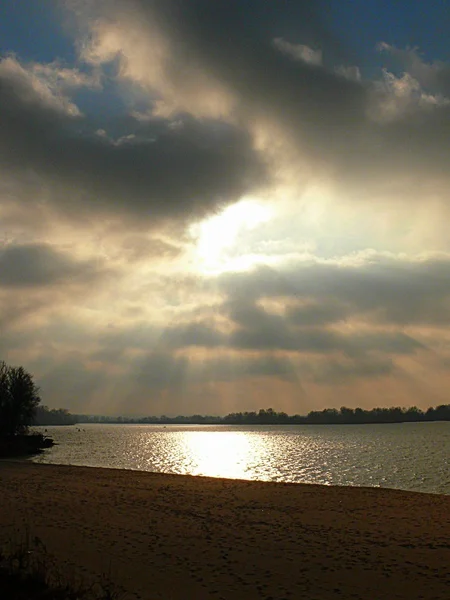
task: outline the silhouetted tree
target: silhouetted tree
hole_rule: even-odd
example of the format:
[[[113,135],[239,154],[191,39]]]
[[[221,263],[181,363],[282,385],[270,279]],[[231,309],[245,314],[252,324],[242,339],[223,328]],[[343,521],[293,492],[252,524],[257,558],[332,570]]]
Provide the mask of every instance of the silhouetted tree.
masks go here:
[[[32,422],[37,408],[41,400],[39,396],[39,388],[35,385],[32,375],[27,372],[23,367],[11,367],[1,360],[0,365],[0,435],[13,435],[25,432],[27,428]]]

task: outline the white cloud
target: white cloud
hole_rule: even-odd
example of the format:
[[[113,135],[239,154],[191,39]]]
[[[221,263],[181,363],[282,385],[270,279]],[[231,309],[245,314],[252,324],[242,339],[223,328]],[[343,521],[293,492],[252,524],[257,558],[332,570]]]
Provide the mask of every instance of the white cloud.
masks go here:
[[[72,102],[67,94],[67,87],[78,87],[83,79],[76,70],[71,73],[69,69],[64,69],[63,76],[59,76],[59,68],[54,65],[40,65],[33,63],[29,65],[23,65],[13,56],[9,56],[0,61],[0,78],[13,83],[15,87],[15,93],[19,96],[21,101],[28,104],[37,102],[48,108],[71,117],[79,117],[81,113],[78,107]]]
[[[147,111],[153,118],[157,117],[170,119],[185,111],[202,118],[225,118],[230,115],[235,100],[229,90],[211,73],[207,73],[194,61],[186,61],[182,69],[177,64],[177,51],[172,41],[156,26],[155,21],[130,11],[120,9],[114,18],[100,19],[94,22],[87,20],[85,24],[88,30],[87,38],[81,48],[80,59],[90,65],[97,67],[116,61],[118,79],[138,86],[147,92],[150,107]],[[136,111],[137,115],[146,115],[141,111]]]
[[[434,108],[450,105],[450,100],[439,94],[435,95],[425,92],[418,80],[408,73],[398,76],[384,69],[383,71],[382,80],[375,83],[374,103],[371,113],[374,118],[383,122],[387,122],[409,116],[415,113],[432,110]]]
[[[273,41],[274,46],[279,50],[294,59],[303,61],[310,64],[318,66],[322,65],[322,51],[319,49],[316,50],[308,46],[301,44],[294,44],[287,41],[282,38],[275,38]]]
[[[393,64],[409,74],[418,81],[423,88],[439,96],[450,96],[450,67],[447,63],[440,61],[427,62],[421,54],[418,48],[407,47],[402,49],[381,41],[377,48],[381,52],[386,54]]]
[[[35,62],[27,65],[27,69],[35,75],[53,90],[60,92],[67,92],[82,87],[99,90],[102,88],[102,74],[98,69],[90,73],[84,72],[77,68],[69,68],[61,64],[57,60],[51,63],[43,64]]]
[[[350,80],[357,81],[357,82],[361,81],[362,77],[360,69],[356,66],[345,66],[341,65],[335,68],[336,73]]]

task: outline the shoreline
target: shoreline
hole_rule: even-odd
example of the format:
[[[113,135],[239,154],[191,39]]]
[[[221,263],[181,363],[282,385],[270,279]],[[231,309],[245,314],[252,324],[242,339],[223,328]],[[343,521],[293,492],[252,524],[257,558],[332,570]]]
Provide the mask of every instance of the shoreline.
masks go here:
[[[449,598],[450,592],[450,496],[394,489],[251,481],[91,467],[39,464],[24,460],[3,460],[0,465],[0,542],[29,525],[32,536],[37,535],[66,570],[93,578],[112,571],[116,583],[143,600],[192,598],[243,599],[347,598]]]
[[[235,482],[238,484],[260,484],[264,486],[304,486],[322,488],[342,489],[375,490],[398,492],[409,494],[416,494],[441,497],[450,499],[450,494],[417,490],[408,490],[401,488],[375,486],[324,484],[309,482],[298,482],[270,481],[262,480],[212,476],[161,472],[138,469],[127,469],[116,467],[108,467],[85,465],[80,465],[61,463],[34,462],[35,455],[26,455],[14,457],[0,457],[0,464],[10,463],[14,464],[21,463],[43,467],[49,467],[83,469],[116,473],[141,473],[156,477],[181,478],[218,481]]]

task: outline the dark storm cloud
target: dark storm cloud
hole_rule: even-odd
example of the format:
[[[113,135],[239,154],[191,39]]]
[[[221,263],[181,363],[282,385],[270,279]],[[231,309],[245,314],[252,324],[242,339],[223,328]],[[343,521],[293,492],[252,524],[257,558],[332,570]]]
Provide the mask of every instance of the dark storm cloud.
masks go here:
[[[82,117],[68,98],[40,93],[21,69],[3,69],[0,79],[0,109],[3,115],[0,136],[0,167],[20,177],[31,170],[36,176],[36,189],[44,189],[53,203],[74,216],[86,210],[137,215],[152,224],[166,218],[193,219],[266,184],[264,159],[253,148],[252,123],[273,123],[272,136],[280,134],[294,142],[310,169],[301,176],[306,180],[324,169],[338,183],[355,185],[367,198],[402,181],[402,193],[416,195],[418,182],[422,185],[436,177],[448,179],[450,116],[449,105],[417,102],[394,118],[380,122],[370,117],[386,101],[393,103],[392,91],[370,83],[351,80],[334,69],[350,59],[343,44],[326,29],[320,4],[310,1],[262,2],[258,0],[188,0],[180,2],[173,0],[129,0],[110,3],[84,3],[91,17],[120,25],[125,31],[136,25],[136,35],[151,39],[155,25],[169,40],[171,56],[160,65],[174,96],[184,94],[179,82],[188,79],[193,67],[203,74],[203,81],[217,82],[233,99],[231,113],[223,116],[229,125],[218,128],[216,122],[181,115],[181,127],[163,119],[133,125],[132,137],[125,135],[115,141],[106,135],[96,135],[92,122]],[[323,49],[324,66],[293,58],[275,46],[275,38]],[[150,54],[138,57],[145,66],[157,59]],[[150,104],[159,98],[160,90],[149,92]],[[193,78],[191,86],[199,85],[198,96],[203,96],[202,83]]]
[[[350,314],[349,308],[344,305],[335,302],[324,300],[319,304],[293,305],[287,307],[285,315],[286,319],[293,325],[307,327],[316,326],[324,326],[345,320]]]
[[[356,378],[368,379],[389,376],[396,372],[396,368],[392,360],[385,358],[378,358],[370,357],[370,360],[358,359],[351,362],[341,362],[334,360],[329,360],[322,364],[314,371],[313,378],[316,383],[327,384],[335,384],[346,383]]]
[[[233,335],[228,339],[226,349],[232,351],[199,359],[193,354],[173,355],[176,340],[178,350],[203,345],[198,333],[191,338],[179,336],[175,338],[173,327],[171,335],[171,348],[157,347],[153,350],[146,350],[136,358],[125,361],[127,368],[127,377],[141,388],[150,391],[187,388],[191,385],[213,382],[239,382],[245,379],[267,377],[294,383],[301,381],[312,381],[319,384],[345,383],[358,378],[364,379],[389,376],[397,370],[393,361],[382,353],[402,354],[414,351],[419,345],[406,336],[397,335],[341,336],[331,336],[318,332],[311,333],[306,337],[291,335],[292,345],[281,339],[265,339],[263,343],[252,343],[245,346],[233,345],[236,340]],[[286,349],[291,352],[289,356],[273,352]],[[341,353],[341,357],[331,356],[331,351]],[[205,346],[211,348],[210,339],[206,339]],[[244,349],[252,353],[235,353]],[[215,335],[212,325],[209,336]],[[184,334],[189,328],[180,327]],[[321,336],[322,340],[319,348],[317,341]],[[226,341],[222,335],[221,344]]]
[[[169,355],[171,351],[181,348],[197,347],[214,348],[225,345],[227,340],[226,336],[204,323],[187,323],[169,326],[153,325],[146,322],[138,322],[128,326],[116,327],[112,324],[107,331],[98,336],[99,349],[91,355],[91,359],[104,361],[121,360],[129,350],[141,352],[158,352],[165,356]]]
[[[161,259],[169,260],[177,257],[181,254],[182,250],[181,248],[159,239],[150,239],[137,236],[129,236],[123,242],[120,251],[122,256],[125,256],[128,261],[156,260]]]
[[[273,377],[283,380],[292,381],[296,379],[295,370],[289,359],[269,355],[234,357],[215,357],[202,361],[184,356],[175,357],[168,353],[161,351],[153,351],[133,362],[132,368],[133,372],[131,376],[142,386],[150,390],[154,389],[175,388],[182,385],[215,382],[235,382],[246,378]]]
[[[450,314],[450,261],[445,254],[416,260],[371,254],[350,264],[322,263],[300,263],[277,271],[264,267],[245,273],[227,273],[210,282],[212,289],[220,289],[227,299],[211,311],[206,308],[197,310],[195,322],[187,321],[152,330],[144,323],[110,332],[101,339],[102,352],[116,356],[123,354],[123,348],[146,350],[154,347],[165,350],[167,356],[178,349],[204,348],[264,355],[276,352],[287,353],[300,359],[307,356],[330,361],[330,370],[314,377],[339,378],[381,376],[393,368],[387,357],[411,355],[433,347],[433,341],[416,335],[415,330],[402,328],[446,327]],[[262,304],[265,299],[275,302],[278,310]],[[337,360],[337,356],[345,357],[343,364]],[[219,317],[221,325],[219,329],[215,317]]]
[[[174,63],[179,66],[188,61],[197,61],[206,71],[215,76],[236,94],[241,103],[242,117],[269,116],[286,125],[306,142],[311,138],[315,142],[323,142],[326,148],[342,142],[336,139],[337,135],[351,132],[364,121],[367,97],[364,86],[337,75],[328,69],[292,59],[274,47],[273,40],[281,36],[297,36],[305,43],[316,41],[332,49],[337,59],[338,44],[325,29],[316,3],[287,1],[273,3],[254,0],[245,2],[220,0],[213,3],[203,0],[182,2],[137,2],[142,11],[149,10],[151,20],[156,13],[165,31],[171,36],[174,47]]]
[[[214,375],[219,374],[222,381],[227,380],[232,381],[242,377],[273,377],[288,381],[296,381],[296,375],[295,369],[292,363],[288,358],[269,355],[251,357],[244,357],[232,360],[228,364],[225,360],[217,361],[217,366],[212,371]]]
[[[298,328],[290,326],[281,316],[272,314],[255,306],[251,317],[251,309],[247,304],[246,309],[249,319],[230,335],[229,345],[238,349],[281,350],[306,353],[329,354],[339,352],[349,356],[362,355],[368,352],[377,352],[391,354],[410,354],[424,346],[417,341],[401,332],[361,332],[344,334],[320,328]]]
[[[132,367],[133,375],[137,384],[150,390],[155,390],[169,388],[176,388],[184,383],[189,367],[189,359],[183,356],[178,357],[163,351],[153,351],[136,360]]]
[[[18,297],[17,291],[15,287],[10,287],[6,288],[0,285],[0,331],[2,331],[2,341],[5,345],[5,338],[7,330],[17,323],[23,322],[29,315],[37,313],[48,305],[48,299],[44,296],[40,297],[30,294],[28,289],[26,294],[22,294]],[[20,342],[20,337],[17,333],[13,334],[9,333],[8,341],[5,347],[12,347]]]
[[[101,389],[108,381],[108,374],[97,369],[88,368],[82,360],[71,356],[66,359],[49,361],[47,372],[39,380],[39,384],[44,397],[52,397],[56,402],[60,402],[63,395],[65,405],[72,407],[80,406],[80,400],[84,401],[97,391]]]
[[[327,355],[338,353],[351,357],[366,355],[371,352],[386,354],[411,354],[424,347],[420,342],[402,332],[380,331],[373,330],[342,333],[318,327],[299,327],[292,324],[284,315],[274,314],[244,300],[236,300],[232,304],[226,303],[221,310],[229,316],[231,322],[226,332],[219,331],[213,323],[189,323],[174,325],[164,330],[158,341],[159,347],[173,350],[193,347],[208,348],[223,348],[263,352],[270,351],[284,351],[296,353]],[[124,342],[127,338],[129,347],[142,347],[139,341],[135,341],[129,333],[123,332],[119,339]],[[109,341],[108,347],[117,345],[117,341]]]
[[[259,268],[250,273],[242,274],[236,273],[223,275],[220,279],[221,289],[232,298],[239,310],[243,310],[260,298],[284,298],[298,301],[287,308],[286,319],[295,325],[308,325],[334,323],[360,316],[375,323],[390,323],[398,325],[435,326],[448,324],[450,316],[450,259],[447,255],[435,256],[420,260],[411,260],[380,255],[374,255],[358,264],[346,264],[311,262],[275,270],[265,267]]]
[[[9,245],[0,250],[0,288],[23,287],[41,287],[52,286],[59,283],[84,282],[91,281],[101,275],[100,271],[91,263],[78,261],[48,245],[30,244],[28,245]]]
[[[112,322],[107,331],[102,333],[98,338],[102,355],[104,353],[106,358],[109,355],[118,358],[128,349],[149,351],[157,342],[161,334],[160,329],[146,322],[139,322],[126,327],[116,327]],[[100,355],[96,355],[92,358],[100,358]]]
[[[0,135],[0,168],[19,178],[28,171],[33,170],[37,189],[42,186],[60,208],[74,215],[85,210],[136,214],[152,222],[168,217],[196,217],[218,204],[238,197],[262,181],[264,169],[251,147],[251,140],[247,134],[230,126],[224,127],[218,133],[209,123],[201,123],[185,115],[181,126],[174,128],[157,126],[159,132],[155,135],[150,125],[143,124],[141,135],[114,141],[87,129],[83,117],[66,113],[46,97],[41,97],[24,76],[18,77],[12,68],[0,73],[0,109],[2,116]]]
[[[165,330],[161,339],[162,343],[172,347],[187,347],[191,346],[206,347],[216,347],[225,345],[227,342],[227,337],[207,324],[201,323],[188,323],[188,324],[169,327]]]
[[[449,147],[447,141],[450,130],[450,106],[439,98],[426,97],[409,79],[396,86],[395,76],[378,82],[352,80],[342,74],[352,58],[346,53],[345,44],[336,40],[323,24],[327,21],[318,3],[289,1],[273,2],[226,0],[192,0],[181,2],[166,0],[149,2],[141,1],[118,3],[127,12],[137,11],[142,22],[155,23],[170,38],[172,55],[167,65],[167,76],[175,81],[183,70],[194,64],[223,84],[237,99],[232,115],[243,127],[260,119],[273,123],[286,138],[294,143],[313,171],[303,173],[303,179],[316,176],[318,171],[324,172],[338,184],[348,186],[363,199],[396,190],[395,199],[409,200],[428,183],[433,184],[436,176],[448,180]],[[325,66],[294,59],[274,46],[274,39],[284,39],[289,43],[309,44],[324,50]],[[436,79],[444,77],[444,68],[434,74]]]

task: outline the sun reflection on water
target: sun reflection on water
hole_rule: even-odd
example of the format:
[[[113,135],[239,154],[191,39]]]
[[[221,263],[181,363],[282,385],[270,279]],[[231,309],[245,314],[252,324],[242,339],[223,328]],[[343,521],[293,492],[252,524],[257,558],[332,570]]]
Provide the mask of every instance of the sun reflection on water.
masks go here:
[[[192,467],[192,474],[216,477],[237,478],[248,478],[248,472],[254,457],[258,454],[257,441],[254,437],[243,432],[209,432],[189,431],[184,436],[185,453],[189,456]]]
[[[48,427],[48,434],[58,444],[32,459],[36,462],[141,470],[155,472],[266,481],[393,487],[418,491],[450,494],[448,451],[450,436],[450,423],[429,423],[362,426],[269,426],[265,427],[209,426],[111,425],[94,424],[84,425],[82,431],[71,426]]]

